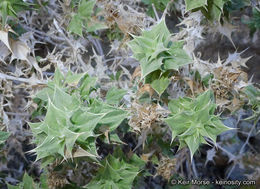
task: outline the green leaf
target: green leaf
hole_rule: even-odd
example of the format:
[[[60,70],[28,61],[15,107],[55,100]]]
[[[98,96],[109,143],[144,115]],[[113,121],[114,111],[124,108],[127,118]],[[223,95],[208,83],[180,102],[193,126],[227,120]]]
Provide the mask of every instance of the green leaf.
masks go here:
[[[73,16],[69,24],[68,29],[69,31],[74,33],[80,36],[84,36],[83,35],[82,31],[83,32],[82,28],[83,26],[83,22],[80,16],[80,15],[77,14]]]
[[[91,88],[95,88],[94,87],[98,78],[94,77],[91,77],[87,75],[82,79],[82,83],[81,81],[80,86],[79,88],[81,97],[83,97],[83,98],[87,96],[91,93]]]
[[[173,43],[173,44],[169,50],[169,51],[172,56],[168,59],[165,60],[164,68],[167,70],[173,69],[171,70],[178,70],[180,66],[181,67],[188,64],[192,63],[192,60],[183,49],[183,42],[181,41],[179,42],[177,42]]]
[[[108,104],[116,105],[119,104],[120,101],[127,92],[127,91],[123,89],[119,89],[115,87],[113,87],[109,89],[106,95],[106,100]]]
[[[81,0],[80,5],[79,3],[78,14],[80,18],[90,19],[93,13],[93,9],[95,5],[96,1],[97,0]]]
[[[35,183],[32,178],[33,177],[31,177],[25,172],[24,176],[23,177],[23,181],[21,182],[16,186],[10,185],[8,183],[8,189],[40,189],[40,188],[39,184]]]
[[[197,8],[202,7],[207,5],[207,0],[185,0],[186,10],[186,12]]]
[[[153,81],[151,85],[154,90],[160,95],[165,91],[170,83],[170,80],[169,79],[165,77],[160,77],[162,78]]]
[[[55,70],[55,72],[54,77],[52,82],[49,82],[52,84],[53,83],[58,86],[61,87],[63,86],[64,78],[64,76],[58,68]]]
[[[155,71],[160,69],[161,67],[163,58],[158,58],[160,59],[156,59],[150,62],[145,61],[144,59],[140,60],[141,72],[142,76],[141,77],[142,79],[148,75],[149,74]]]
[[[184,138],[184,140],[185,142],[188,146],[190,150],[191,159],[191,161],[194,154],[197,150],[199,148],[199,144],[198,140],[199,140],[198,136],[194,135],[191,135]]]
[[[108,125],[110,130],[111,131],[115,130],[119,125],[127,116],[127,112],[123,110],[117,109],[113,109],[115,110],[109,111],[107,112],[105,116],[101,119],[99,123],[104,125]]]
[[[165,119],[165,121],[169,126],[172,132],[172,142],[177,136],[180,143],[179,150],[187,145],[189,147],[191,154],[191,159],[195,152],[199,147],[199,143],[206,143],[203,137],[207,137],[211,139],[215,144],[217,135],[230,129],[223,124],[218,116],[214,115],[216,107],[214,100],[213,91],[209,90],[200,95],[194,99],[188,98],[181,98],[170,101],[169,105],[172,115]]]
[[[94,32],[94,31],[107,29],[109,27],[104,23],[99,21],[93,20],[91,22],[87,22],[87,24],[85,24],[85,29],[86,27],[87,32]]]
[[[250,86],[246,86],[243,91],[247,96],[249,100],[249,104],[251,104],[253,106],[260,106],[260,89],[255,88],[253,85],[248,85]]]
[[[183,49],[183,42],[179,41],[172,43],[171,39],[171,35],[167,27],[164,18],[159,23],[153,26],[148,30],[144,30],[141,36],[133,36],[134,39],[128,43],[129,47],[133,50],[133,57],[140,62],[141,72],[141,79],[146,79],[149,75],[156,71],[165,72],[172,69],[177,70],[182,66],[188,64],[192,62],[190,58]]]
[[[72,74],[72,73],[70,70],[66,76],[65,81],[65,83],[73,86],[76,86],[79,82],[84,76],[85,75],[84,73],[78,74]]]
[[[186,7],[186,11],[197,11],[201,10],[201,11],[207,19],[211,20],[212,21],[216,21],[214,20],[220,21],[221,15],[223,13],[224,5],[230,0],[185,0]]]
[[[90,182],[86,187],[89,189],[107,189],[111,188],[112,189],[127,189],[132,188],[132,185],[134,180],[138,173],[139,173],[140,169],[137,164],[130,164],[126,162],[123,160],[116,159],[116,158],[110,155],[109,155],[106,159],[101,162],[102,166],[98,171],[96,175]],[[136,163],[136,160],[132,161]]]
[[[6,132],[0,131],[0,145],[4,144],[6,140],[7,140],[10,135],[10,133]]]
[[[10,16],[16,18],[17,18],[17,13],[24,10],[28,9],[30,4],[21,0],[1,0],[0,5],[0,11],[2,19],[2,27],[4,27],[6,25],[8,16]]]
[[[81,157],[84,156],[89,156],[94,159],[97,155],[95,140],[100,134],[98,128],[105,127],[111,131],[115,130],[127,116],[127,111],[108,104],[96,98],[90,96],[91,90],[95,85],[97,78],[90,77],[86,74],[73,74],[69,71],[66,77],[57,69],[53,81],[50,81],[47,87],[38,93],[38,98],[45,100],[47,112],[43,121],[36,123],[29,123],[34,137],[34,143],[36,143],[37,147],[29,152],[37,153],[37,160],[41,159],[43,167],[57,159],[63,157],[64,159]],[[125,90],[113,88],[107,95],[107,101],[112,103],[117,103],[125,93]],[[83,149],[78,152],[79,146]]]

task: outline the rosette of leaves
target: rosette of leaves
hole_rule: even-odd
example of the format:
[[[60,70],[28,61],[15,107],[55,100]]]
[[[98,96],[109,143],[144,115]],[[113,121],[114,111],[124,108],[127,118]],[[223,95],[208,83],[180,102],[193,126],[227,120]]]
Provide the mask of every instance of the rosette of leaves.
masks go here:
[[[185,0],[186,10],[187,11],[199,11],[199,10],[203,13],[206,18],[212,21],[220,21],[221,16],[223,12],[224,6],[230,0]]]
[[[191,59],[190,58],[183,49],[184,41],[179,41],[171,42],[171,35],[166,25],[164,17],[159,23],[155,25],[149,30],[144,30],[141,36],[133,36],[134,39],[128,43],[133,52],[133,57],[140,62],[141,70],[141,78],[145,80],[146,83],[150,83],[154,90],[160,95],[161,95],[168,86],[170,82],[168,78],[169,74],[171,70],[178,70],[180,67],[191,63]]]
[[[115,106],[106,103],[97,98],[90,98],[91,88],[94,87],[96,79],[92,78],[85,74],[74,74],[69,73],[65,78],[58,69],[54,77],[53,81],[49,82],[48,87],[39,92],[35,97],[45,102],[47,111],[43,122],[29,123],[34,137],[34,141],[37,145],[37,147],[31,151],[37,153],[37,160],[41,159],[43,166],[51,162],[58,157],[62,157],[65,159],[81,156],[97,157],[95,142],[95,138],[103,133],[100,128],[105,128],[105,131],[114,131],[127,116],[127,112]]]
[[[204,138],[205,137],[211,139],[216,144],[216,137],[221,133],[230,129],[223,124],[218,115],[214,114],[216,107],[214,100],[213,91],[209,90],[200,95],[194,99],[186,97],[177,99],[175,100],[171,100],[168,106],[172,114],[165,121],[169,126],[172,132],[172,142],[177,136],[180,144],[179,146],[179,150],[187,145],[190,150],[191,159],[201,143],[208,144]]]
[[[96,175],[90,182],[86,187],[86,188],[91,189],[127,189],[132,188],[133,183],[136,177],[140,172],[145,163],[136,155],[134,154],[132,158],[131,158],[129,162],[122,158],[117,158],[111,155],[108,155],[106,159],[101,162],[101,166]],[[120,157],[123,157],[123,153],[122,156]]]
[[[102,29],[106,29],[107,27],[105,24],[96,18],[92,17],[94,13],[94,7],[96,3],[96,0],[80,0],[77,7],[78,7],[77,13],[75,13],[73,14],[68,27],[68,30],[72,32],[81,36],[82,36],[83,28],[85,28],[87,32],[91,32]]]

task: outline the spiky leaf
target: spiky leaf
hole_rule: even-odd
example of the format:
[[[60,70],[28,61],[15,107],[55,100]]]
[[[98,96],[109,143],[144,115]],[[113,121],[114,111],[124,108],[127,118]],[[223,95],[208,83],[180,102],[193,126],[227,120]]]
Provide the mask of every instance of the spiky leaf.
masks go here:
[[[134,180],[138,173],[139,173],[140,169],[137,164],[133,163],[130,164],[123,160],[116,159],[116,158],[110,155],[101,163],[102,167],[99,169],[97,174],[91,181],[87,186],[88,189],[107,189],[111,188],[116,189],[127,189],[132,188],[132,185]],[[136,161],[135,159],[134,162]]]
[[[173,70],[171,69],[178,70],[182,66],[191,63],[191,59],[188,56],[183,49],[183,42],[172,42],[170,39],[171,35],[167,27],[164,18],[159,23],[155,25],[149,30],[144,30],[141,36],[134,36],[133,35],[134,39],[128,43],[133,52],[133,57],[140,62],[141,70],[141,75],[142,79],[146,77],[153,72],[157,70],[164,72],[168,70]]]
[[[115,87],[113,87],[107,92],[106,99],[107,103],[115,105],[113,104],[119,104],[120,101],[126,93],[126,90],[122,89],[119,89]]]
[[[204,137],[211,139],[216,144],[216,137],[223,132],[228,130],[231,128],[226,127],[221,121],[219,117],[214,114],[216,108],[216,104],[214,103],[213,92],[209,90],[199,95],[196,99],[186,98],[181,98],[174,100],[170,101],[169,106],[170,111],[171,109],[172,115],[165,120],[168,125],[172,131],[172,141],[176,137],[178,137],[180,144],[179,148],[186,146],[190,149],[191,159],[198,148],[200,143],[206,143]]]

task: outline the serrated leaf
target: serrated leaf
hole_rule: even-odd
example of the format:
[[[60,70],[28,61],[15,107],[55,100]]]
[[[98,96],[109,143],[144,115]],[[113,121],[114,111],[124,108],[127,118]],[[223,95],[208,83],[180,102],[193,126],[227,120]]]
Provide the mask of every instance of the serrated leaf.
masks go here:
[[[80,5],[79,3],[78,13],[81,18],[90,19],[93,13],[93,9],[95,5],[96,1],[97,0],[81,0]]]
[[[249,100],[249,103],[253,106],[258,106],[256,105],[260,106],[260,89],[255,88],[253,85],[248,85],[250,86],[245,87],[243,91],[247,96]]]
[[[144,59],[140,60],[141,72],[142,77],[141,75],[141,77],[142,79],[146,77],[149,74],[155,71],[160,69],[162,64],[163,64],[162,62],[163,58],[158,58],[160,59],[154,59],[153,61],[149,62],[145,61]]]
[[[94,31],[107,29],[109,27],[104,23],[99,21],[91,20],[93,21],[89,22],[85,25],[85,27],[88,33],[89,32],[94,32]]]
[[[82,28],[83,26],[83,22],[80,16],[80,15],[77,14],[73,16],[69,24],[68,29],[69,31],[74,33],[80,36],[84,35],[83,34],[82,32],[83,32]]]
[[[102,166],[98,171],[97,175],[93,178],[87,186],[87,188],[92,189],[106,189],[110,188],[117,189],[128,189],[132,187],[132,184],[140,169],[136,164],[130,164],[121,159],[121,161],[110,155],[102,162]]]
[[[10,135],[10,133],[6,132],[0,131],[0,145],[4,143],[8,138]]]
[[[71,86],[76,86],[79,82],[84,76],[85,75],[84,73],[78,74],[73,74],[70,70],[66,76],[65,81],[65,83],[70,85]]]
[[[140,63],[141,71],[141,79],[148,77],[148,75],[156,71],[166,72],[168,70],[173,70],[171,69],[178,70],[182,66],[191,63],[191,59],[188,56],[183,49],[183,41],[178,41],[173,43],[170,39],[171,35],[167,27],[164,18],[159,23],[153,26],[148,30],[144,30],[141,36],[133,36],[134,39],[128,43],[129,47],[133,50],[133,57],[137,59]]]
[[[186,137],[185,136],[184,140],[188,147],[190,151],[191,159],[192,160],[194,154],[197,150],[199,148],[199,144],[198,140],[199,140],[198,136],[194,135],[191,135]]]
[[[54,77],[52,81],[53,82],[49,82],[52,84],[53,83],[57,86],[62,87],[63,85],[64,80],[64,76],[61,72],[60,69],[56,69],[55,72]]]
[[[170,80],[169,79],[165,77],[161,77],[160,79],[154,80],[151,84],[152,88],[159,94],[159,96],[165,91],[170,83]]]
[[[98,78],[96,77],[91,77],[87,75],[88,76],[85,76],[82,80],[80,84],[79,91],[80,89],[80,95],[83,97],[88,96],[90,94],[91,90],[92,87],[93,89],[95,85]]]
[[[207,143],[203,137],[207,137],[211,139],[216,144],[216,137],[224,131],[231,130],[223,124],[218,116],[214,115],[214,112],[216,108],[216,104],[214,103],[213,92],[209,90],[199,95],[196,99],[184,98],[180,98],[176,100],[172,100],[169,104],[169,108],[173,115],[164,120],[169,126],[172,131],[172,142],[176,136],[178,138],[180,143],[179,150],[186,145],[189,147],[191,154],[191,159],[195,152],[199,147],[199,143]]]
[[[109,89],[106,95],[106,100],[108,104],[116,105],[119,104],[120,101],[127,92],[127,91],[123,89],[119,89],[115,87],[113,87]]]
[[[107,112],[105,116],[101,119],[99,123],[101,124],[108,125],[110,130],[111,131],[115,130],[119,125],[127,116],[127,112],[126,112],[123,110],[122,110],[119,109],[115,110]]]
[[[171,58],[165,60],[164,67],[164,69],[169,70],[178,70],[180,66],[181,67],[188,64],[192,63],[192,60],[183,49],[183,43],[181,42],[178,44],[173,44],[169,51],[171,54],[172,55]],[[179,45],[180,43],[181,45],[181,46]]]
[[[32,178],[33,177],[31,177],[25,172],[24,176],[23,177],[23,181],[21,182],[16,186],[15,186],[8,184],[8,189],[40,189],[40,188],[39,184],[34,182]]]
[[[202,7],[207,5],[207,0],[185,0],[186,10],[186,12],[197,8]]]

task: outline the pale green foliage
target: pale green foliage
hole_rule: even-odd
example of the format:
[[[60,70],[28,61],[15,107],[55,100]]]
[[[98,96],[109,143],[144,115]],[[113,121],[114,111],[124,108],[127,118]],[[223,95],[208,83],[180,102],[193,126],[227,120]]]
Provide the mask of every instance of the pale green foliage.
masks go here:
[[[105,160],[101,162],[101,167],[98,171],[97,175],[93,178],[86,188],[91,189],[128,189],[132,188],[133,181],[140,171],[140,161],[144,164],[135,154],[134,157],[135,161],[128,163],[124,160],[121,160],[109,155]]]
[[[109,105],[98,99],[93,99],[88,96],[91,92],[90,88],[95,85],[96,78],[92,78],[87,75],[79,74],[72,75],[70,72],[65,78],[58,69],[52,82],[49,82],[48,87],[39,92],[36,97],[44,101],[47,101],[47,112],[44,121],[36,123],[31,123],[29,124],[32,130],[37,146],[33,151],[37,153],[37,160],[42,158],[44,163],[52,162],[55,157],[60,156],[65,159],[73,157],[73,153],[74,145],[84,143],[88,145],[81,146],[86,150],[86,156],[96,157],[95,137],[97,137],[99,133],[94,132],[97,126],[105,126],[110,131],[115,130],[120,123],[126,118],[127,113],[123,110]],[[81,99],[89,101],[84,103]],[[70,86],[74,86],[73,90]],[[68,91],[73,91],[69,93]]]
[[[7,16],[13,16],[11,17],[17,18],[17,13],[26,9],[29,7],[29,4],[24,2],[23,0],[1,0],[0,5],[0,14],[2,18],[2,26],[3,28],[7,21]]]
[[[32,177],[30,177],[25,171],[25,174],[24,174],[22,182],[20,182],[17,186],[9,185],[8,183],[8,189],[48,189],[47,185],[45,184],[47,183],[46,179],[47,179],[45,174],[42,174],[40,178],[41,184],[40,183],[36,183],[34,182]]]
[[[9,136],[10,134],[7,132],[0,131],[0,147],[3,143],[4,145],[4,143]]]
[[[257,88],[252,85],[248,85],[250,86],[245,87],[243,91],[246,95],[249,101],[249,103],[252,107],[253,113],[254,114],[250,117],[246,119],[253,119],[257,120],[260,116],[260,89]]]
[[[160,95],[164,92],[170,83],[170,80],[169,79],[165,77],[161,77],[160,79],[155,79],[157,80],[152,81],[151,85],[154,90]]]
[[[154,26],[149,30],[144,30],[141,36],[134,36],[133,40],[128,43],[133,52],[133,57],[140,62],[141,69],[142,79],[146,77],[159,69],[163,73],[169,70],[178,70],[180,67],[191,63],[191,59],[190,58],[183,49],[183,42],[181,41],[171,42],[171,35],[165,23],[165,19],[162,19],[159,23]],[[164,84],[168,83],[164,78],[163,81],[160,80],[159,82],[163,82]],[[162,91],[155,87],[156,91],[161,93]],[[155,79],[160,79],[159,77]],[[156,86],[157,84],[152,85]]]
[[[214,115],[215,110],[217,105],[213,102],[213,95],[212,91],[208,90],[194,99],[189,98],[185,97],[170,101],[169,108],[172,112],[172,116],[168,117],[165,121],[169,125],[172,132],[172,140],[178,137],[180,144],[179,149],[187,145],[190,150],[191,158],[192,158],[194,154],[199,147],[200,143],[208,144],[203,137],[208,137],[216,144],[216,137],[221,133],[230,129],[223,124],[220,119],[218,115]]]
[[[202,7],[207,5],[207,0],[185,0],[186,10],[187,11],[189,11],[197,8]]]
[[[119,89],[115,87],[113,87],[107,92],[106,99],[107,103],[112,104],[118,104],[123,97],[126,93],[127,91],[123,89]]]
[[[81,0],[78,6],[78,12],[72,16],[72,18],[68,27],[68,30],[72,32],[81,36],[82,36],[83,28],[87,29],[86,30],[86,31],[91,32],[98,30],[107,28],[105,24],[97,20],[92,19],[93,11],[94,7],[96,3],[96,0]]]
[[[221,15],[223,12],[224,4],[228,2],[230,0],[185,0],[186,7],[186,11],[194,11],[201,10],[204,15],[209,19],[213,21],[218,20],[216,21],[220,21]]]

